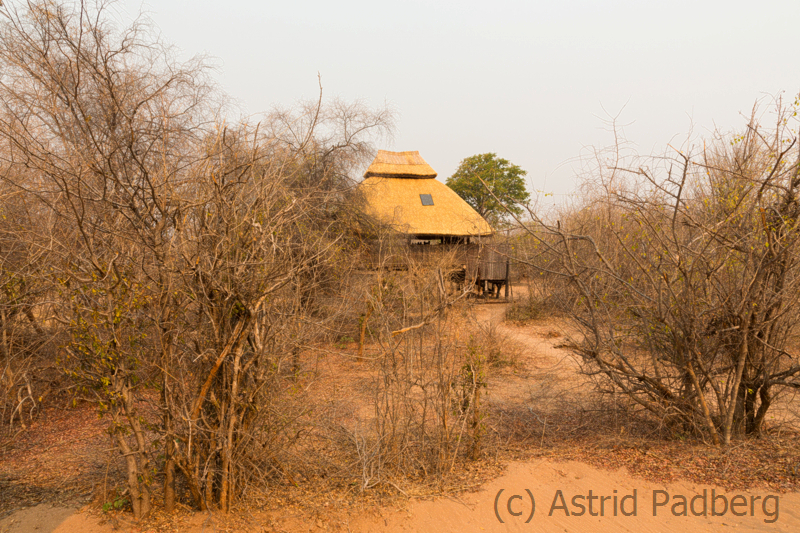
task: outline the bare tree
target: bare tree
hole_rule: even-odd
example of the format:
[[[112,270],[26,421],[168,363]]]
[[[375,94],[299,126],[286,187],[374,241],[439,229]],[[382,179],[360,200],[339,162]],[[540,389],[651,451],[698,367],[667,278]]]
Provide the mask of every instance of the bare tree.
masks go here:
[[[41,319],[48,296],[47,285],[42,279],[48,255],[44,243],[47,232],[40,230],[48,225],[16,189],[9,187],[7,183],[0,183],[0,414],[0,424],[7,423],[12,428],[17,420],[23,428],[27,425],[25,420],[38,410],[39,398],[49,393],[41,384],[42,367],[37,364],[35,354],[51,346],[50,337],[43,329]]]
[[[150,476],[145,419],[137,402],[142,392],[152,386],[152,350],[147,339],[148,314],[152,298],[143,259],[161,254],[174,217],[170,194],[184,176],[186,145],[192,138],[201,99],[207,92],[199,65],[175,66],[166,49],[140,24],[119,32],[105,19],[105,5],[63,4],[46,1],[3,7],[0,31],[0,102],[0,135],[7,146],[8,183],[37,204],[37,209],[53,222],[53,235],[49,243],[51,276],[61,305],[57,315],[71,330],[66,367],[85,392],[94,394],[111,419],[113,435],[127,463],[131,501],[136,517],[146,516],[150,508]]]
[[[177,413],[174,443],[179,466],[187,478],[198,506],[229,508],[237,489],[235,485],[245,483],[254,463],[261,462],[252,453],[278,437],[283,422],[270,422],[285,386],[286,371],[310,337],[297,334],[314,327],[316,294],[327,291],[339,271],[337,258],[348,255],[347,233],[341,230],[347,218],[347,196],[352,186],[343,167],[351,158],[363,153],[362,146],[340,137],[334,147],[313,137],[296,146],[282,131],[268,130],[265,137],[252,128],[222,129],[216,137],[210,138],[201,173],[194,178],[198,188],[195,205],[184,214],[180,238],[181,285],[188,303],[185,313],[192,329],[191,341],[180,348],[183,352],[172,364],[180,388],[172,399]],[[324,109],[302,114],[295,121],[319,121]],[[380,127],[384,120],[378,115],[372,127]],[[314,124],[306,130],[312,136]]]
[[[390,126],[390,115],[357,105],[312,103],[298,113],[273,112],[262,125],[229,124],[214,103],[224,100],[208,81],[201,62],[177,63],[144,24],[118,30],[105,17],[106,6],[32,1],[20,8],[3,7],[0,31],[0,138],[3,142],[4,185],[31,205],[50,222],[48,238],[39,243],[49,254],[47,275],[57,307],[54,315],[69,331],[64,367],[84,397],[93,397],[110,421],[110,431],[127,467],[130,498],[136,518],[149,514],[156,475],[163,472],[166,509],[174,506],[176,468],[184,475],[197,506],[228,509],[260,458],[257,453],[277,438],[282,422],[268,423],[274,399],[287,394],[280,369],[284,355],[298,349],[298,320],[310,321],[315,293],[324,292],[348,253],[350,171],[369,151],[369,136]],[[164,464],[156,461],[155,446],[164,446]],[[13,235],[29,245],[27,233],[13,229]]]
[[[773,128],[762,127],[754,113],[742,135],[720,136],[697,156],[685,151],[663,159],[627,161],[616,158],[597,167],[599,186],[589,201],[550,224],[532,213],[533,223],[522,225],[539,247],[528,259],[549,279],[560,282],[562,293],[570,302],[566,307],[580,329],[575,350],[583,357],[586,371],[601,377],[606,390],[619,391],[678,430],[705,434],[715,443],[729,444],[734,434],[762,432],[765,417],[779,391],[800,386],[800,355],[793,350],[800,293],[798,226],[800,182],[800,153],[789,125],[793,114],[779,107]]]

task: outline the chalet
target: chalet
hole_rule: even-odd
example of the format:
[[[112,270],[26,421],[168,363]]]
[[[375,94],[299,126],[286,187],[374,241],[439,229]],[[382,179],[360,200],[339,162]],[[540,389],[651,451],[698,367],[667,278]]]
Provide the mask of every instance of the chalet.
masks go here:
[[[507,284],[509,269],[508,257],[497,251],[497,246],[486,246],[494,232],[485,219],[451,189],[436,179],[437,174],[416,151],[396,152],[380,150],[364,175],[364,181],[358,186],[363,198],[366,213],[404,238],[406,247],[403,253],[381,260],[382,266],[401,267],[407,255],[437,257],[453,250],[457,258],[455,268],[461,272],[465,280],[473,281],[482,288],[496,287],[498,296],[500,287]]]
[[[465,244],[493,234],[493,230],[480,215],[451,189],[436,179],[437,174],[424,160],[417,151],[395,152],[380,150],[364,175],[365,179],[360,186],[369,214],[408,237],[411,242],[426,242],[430,244]]]

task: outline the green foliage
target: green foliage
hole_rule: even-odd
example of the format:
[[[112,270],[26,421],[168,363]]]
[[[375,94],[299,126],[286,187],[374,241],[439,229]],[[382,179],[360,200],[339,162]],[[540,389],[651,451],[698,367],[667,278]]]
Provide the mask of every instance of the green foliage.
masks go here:
[[[338,340],[335,345],[340,350],[344,349],[350,344],[354,343],[355,339],[347,335],[342,335]]]
[[[479,213],[491,223],[499,222],[507,216],[506,208],[517,216],[523,213],[521,204],[528,200],[530,194],[526,191],[524,177],[528,172],[504,159],[500,158],[494,153],[486,153],[472,156],[462,160],[455,173],[446,180],[446,184]]]
[[[134,388],[140,381],[140,370],[145,350],[147,319],[143,309],[149,302],[145,287],[113,273],[103,280],[95,279],[82,283],[62,284],[62,294],[71,299],[73,315],[70,325],[71,341],[67,347],[67,355],[61,362],[67,374],[79,384],[79,391],[94,390],[101,400],[101,412],[106,410],[104,400],[113,405],[118,401],[122,382]]]
[[[111,501],[105,502],[102,507],[102,512],[106,513],[112,510],[119,510],[129,503],[128,499],[122,496],[120,496]]]

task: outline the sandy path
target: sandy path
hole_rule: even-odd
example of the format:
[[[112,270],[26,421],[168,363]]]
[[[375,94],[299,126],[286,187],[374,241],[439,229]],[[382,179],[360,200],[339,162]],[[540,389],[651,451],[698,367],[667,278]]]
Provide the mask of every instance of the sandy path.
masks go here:
[[[430,531],[459,533],[469,531],[606,532],[662,532],[673,531],[716,532],[728,530],[786,532],[800,531],[800,493],[774,495],[767,501],[766,514],[762,502],[770,493],[756,491],[727,493],[715,487],[716,511],[723,516],[711,516],[711,487],[677,483],[663,486],[634,479],[623,471],[604,471],[576,462],[559,463],[537,461],[511,464],[506,474],[486,485],[479,493],[462,495],[460,501],[444,499],[412,503],[406,511],[388,515],[383,525],[388,531]],[[351,523],[351,531],[373,531],[381,526],[379,521],[371,519]],[[591,490],[593,496],[611,497],[603,502],[603,517],[599,511],[599,499],[593,499],[593,511],[599,516],[590,516],[586,498]],[[616,517],[613,512],[613,498],[615,491],[619,500],[630,494],[622,509],[632,516],[623,516],[618,506]],[[694,516],[691,508],[675,507],[676,517],[672,512],[673,503],[680,502],[681,495],[690,503],[695,496],[694,509],[700,516]],[[737,512],[746,516],[735,516],[729,508],[722,514],[723,504],[720,491],[727,500],[735,498]],[[570,516],[561,507],[551,510],[559,490]],[[653,510],[653,491],[667,491],[655,493],[660,504],[669,495],[669,503]],[[525,489],[530,490],[536,503],[535,513],[527,524],[531,507],[529,496]],[[575,502],[584,504],[585,512],[581,517],[571,514],[581,509],[571,504]],[[704,488],[706,492],[706,516],[702,516],[702,497]],[[502,489],[501,493],[495,510],[496,494]],[[635,516],[632,495],[636,493]],[[754,502],[752,515],[750,511],[751,496]],[[509,508],[514,512],[521,516],[511,516]],[[556,500],[556,507],[560,507],[562,500]]]
[[[392,532],[425,531],[448,533],[537,531],[542,532],[660,532],[686,531],[697,532],[744,531],[800,532],[800,493],[779,494],[756,490],[727,492],[716,487],[678,483],[663,485],[643,481],[632,477],[623,471],[605,471],[577,462],[558,463],[543,460],[512,463],[504,475],[487,484],[479,492],[463,494],[457,499],[440,498],[427,501],[411,501],[404,510],[382,510],[368,516],[353,516],[307,520],[297,515],[254,517],[246,531],[342,531],[359,532],[388,531]],[[17,523],[0,522],[0,531],[9,532],[108,533],[114,531],[142,531],[130,525],[99,524],[96,518],[78,512],[65,518],[64,510],[42,506],[28,510],[25,516],[16,515]],[[177,531],[197,532],[229,531],[206,514],[198,515],[184,522]],[[599,498],[591,500],[594,516],[589,515],[588,500],[590,492],[593,497],[605,497],[601,511]],[[526,488],[532,495],[536,505],[534,514],[526,524],[532,506]],[[614,495],[620,501],[627,496],[614,517]],[[719,516],[712,516],[712,489],[717,500],[713,509]],[[654,494],[658,502],[669,501],[653,510]],[[735,510],[741,517],[732,513],[730,503],[732,499],[736,504]],[[584,512],[580,517],[580,509],[575,502],[583,504]],[[43,515],[38,522],[31,517],[35,514]],[[564,501],[556,499],[560,491]],[[680,505],[683,496],[688,505]],[[704,490],[706,496],[704,513],[703,498]]]

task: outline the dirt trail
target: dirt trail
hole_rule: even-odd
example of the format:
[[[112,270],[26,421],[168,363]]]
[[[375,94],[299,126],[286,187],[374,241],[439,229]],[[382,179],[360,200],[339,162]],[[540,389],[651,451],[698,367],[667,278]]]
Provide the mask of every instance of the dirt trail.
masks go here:
[[[606,471],[576,462],[557,463],[541,461],[511,463],[504,475],[487,484],[479,492],[464,494],[457,498],[441,498],[424,501],[413,501],[403,510],[379,510],[366,516],[307,518],[297,514],[252,516],[246,529],[229,529],[218,524],[214,517],[203,513],[187,519],[173,530],[193,533],[219,531],[289,532],[310,531],[388,532],[431,531],[447,533],[535,531],[540,532],[669,532],[682,530],[696,532],[745,531],[792,532],[800,530],[800,493],[778,494],[762,491],[723,491],[716,487],[678,483],[660,485],[633,478],[623,471]],[[108,533],[115,531],[143,531],[132,525],[119,522],[100,524],[98,518],[85,513],[76,513],[66,517],[64,510],[43,505],[17,514],[0,522],[0,532]],[[531,494],[535,502],[535,512],[531,518]],[[594,516],[590,515],[589,502],[590,491]],[[615,517],[614,497],[618,497]],[[737,515],[731,512],[731,500]]]
[[[559,348],[564,341],[565,328],[561,321],[550,320],[540,321],[532,325],[517,326],[504,321],[509,304],[485,304],[476,308],[475,312],[476,320],[486,325],[491,324],[506,337],[524,349],[523,355],[530,363],[532,359],[535,365],[542,369],[556,370],[560,373],[576,371],[579,367],[577,360],[569,351]]]
[[[622,471],[604,471],[579,463],[554,463],[546,461],[510,464],[506,474],[486,485],[480,492],[465,495],[459,500],[441,499],[414,503],[405,511],[388,515],[383,525],[386,531],[432,531],[461,533],[466,531],[611,532],[662,532],[683,530],[695,532],[718,532],[733,528],[743,531],[773,531],[792,532],[800,530],[800,493],[777,495],[777,514],[774,498],[770,498],[765,512],[761,502],[768,493],[752,492],[722,493],[727,500],[737,496],[735,510],[744,516],[734,516],[729,508],[722,514],[723,502],[719,488],[678,483],[665,486],[644,482],[633,478]],[[381,526],[378,520],[369,519],[351,524],[351,531],[373,531]],[[690,504],[686,510],[687,516],[673,516],[672,507],[682,495]],[[593,499],[592,511],[599,516],[590,516],[588,506],[589,491],[595,496],[611,497],[603,501],[603,513],[601,517],[599,499]],[[630,496],[614,516],[614,496],[620,501],[625,496]],[[711,516],[711,490],[717,498],[715,511],[723,516]],[[530,490],[536,505],[533,517],[526,523],[531,511],[530,496],[525,489]],[[585,511],[582,516],[573,515],[581,510],[572,502],[583,503]],[[702,516],[702,498],[704,489],[706,496],[706,516]],[[658,503],[671,500],[653,510],[654,490]],[[690,503],[695,496],[694,509],[701,516],[693,516]],[[679,504],[675,511],[682,515],[684,508]],[[752,496],[754,500],[752,515],[749,504]],[[632,516],[623,516],[622,510]],[[563,498],[558,499],[559,490]]]
[[[484,485],[478,491],[448,498],[408,501],[403,509],[375,509],[368,513],[333,512],[328,515],[303,516],[299,511],[250,515],[246,525],[232,528],[207,512],[185,517],[169,531],[191,532],[234,531],[274,532],[327,531],[367,532],[377,531],[496,532],[523,531],[559,532],[662,532],[683,530],[692,532],[747,531],[800,532],[800,493],[774,493],[767,490],[727,491],[719,487],[682,482],[659,484],[632,477],[626,470],[604,470],[581,463],[535,460],[511,462],[503,475]],[[556,323],[541,322],[533,326],[518,326],[502,322],[507,305],[489,304],[477,307],[477,321],[494,325],[499,333],[519,345],[524,369],[519,376],[500,376],[487,400],[497,405],[523,402],[534,394],[536,387],[555,381],[562,391],[569,387],[586,390],[586,382],[576,371],[579,363],[566,350],[558,348],[565,338]],[[146,531],[117,519],[105,522],[93,512],[77,512],[41,505],[14,514],[0,521],[0,533],[10,532],[104,533],[115,531]]]

